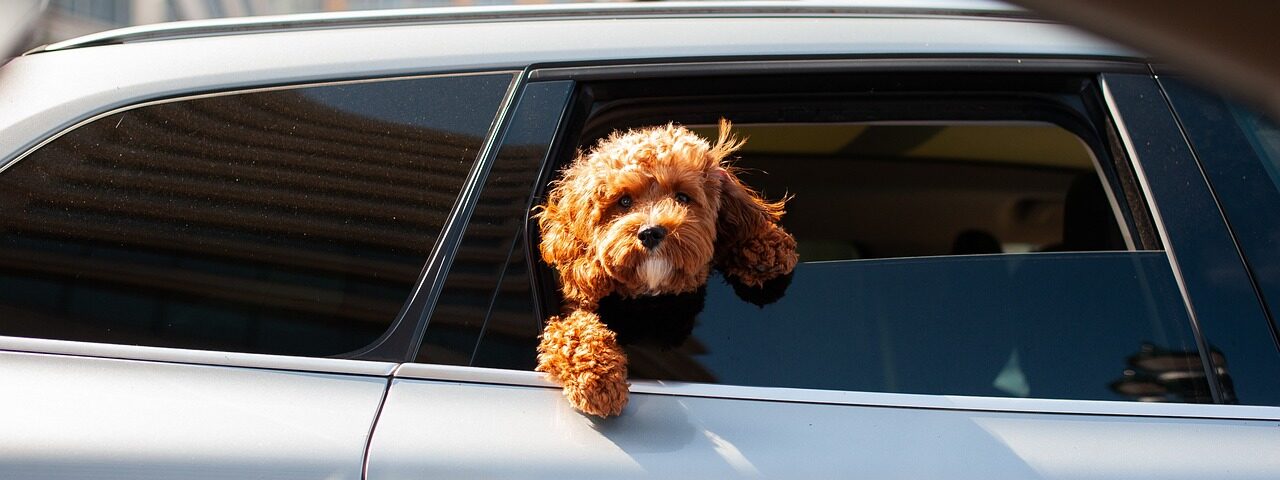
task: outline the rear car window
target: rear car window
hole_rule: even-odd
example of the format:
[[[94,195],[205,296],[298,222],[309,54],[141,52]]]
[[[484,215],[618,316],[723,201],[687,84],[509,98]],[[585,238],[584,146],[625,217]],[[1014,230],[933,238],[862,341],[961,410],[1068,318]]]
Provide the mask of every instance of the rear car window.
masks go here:
[[[98,118],[59,137],[0,172],[0,335],[126,344],[311,356],[337,356],[372,343],[396,319],[484,141],[512,78],[507,73],[372,81],[218,95],[143,106]]]

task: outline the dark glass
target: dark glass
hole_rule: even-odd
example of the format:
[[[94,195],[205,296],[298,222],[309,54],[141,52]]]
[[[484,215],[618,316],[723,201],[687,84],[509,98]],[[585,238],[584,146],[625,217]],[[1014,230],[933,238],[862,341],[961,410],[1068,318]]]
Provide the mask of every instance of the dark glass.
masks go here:
[[[1179,293],[1164,252],[1101,252],[982,255],[807,263],[799,265],[783,299],[762,308],[742,301],[717,274],[709,280],[705,307],[690,338],[677,348],[627,345],[631,377],[739,385],[928,394],[1209,403],[1213,401]],[[487,361],[476,365],[509,368],[532,368],[536,338],[532,334],[521,342],[506,339],[500,348],[481,344]]]
[[[1280,375],[1280,356],[1272,337],[1272,330],[1228,224],[1184,133],[1157,81],[1149,75],[1105,74],[1104,80],[1136,156],[1135,161],[1145,173],[1147,192],[1157,210],[1189,305],[1193,309],[1201,350],[1221,353],[1207,357],[1220,380],[1215,386],[1221,402],[1261,405],[1280,405],[1280,392],[1276,380]]]
[[[1277,353],[1276,318],[1280,304],[1280,224],[1276,220],[1280,207],[1280,128],[1274,120],[1251,110],[1238,103],[1196,87],[1177,78],[1163,78],[1161,82],[1192,146],[1245,259],[1257,293],[1265,302],[1271,320],[1270,331],[1249,325],[1226,325],[1208,339],[1214,346],[1223,348],[1229,363],[1221,366],[1232,379],[1234,392],[1242,403],[1280,404],[1280,357]]]
[[[1180,295],[1163,251],[984,255],[807,263],[799,265],[784,298],[763,308],[741,301],[718,276],[709,281],[705,308],[690,339],[677,349],[630,347],[631,377],[761,386],[888,392],[1075,399],[1212,402]],[[1143,360],[1154,355],[1176,359],[1172,367]]]
[[[511,79],[511,75],[475,75],[356,83],[219,96],[148,106],[105,117],[68,133],[0,173],[0,334],[83,341],[311,356],[339,355],[370,343],[396,318],[473,163]]]
[[[485,361],[493,355],[477,352],[477,346],[483,336],[486,348],[501,350],[512,344],[534,347],[530,340],[540,332],[542,322],[528,313],[531,300],[523,247],[520,241],[531,207],[530,195],[539,177],[572,85],[569,81],[531,83],[524,89],[483,188],[430,320],[416,362],[467,365],[478,359]],[[507,360],[489,366],[531,365],[532,358]]]

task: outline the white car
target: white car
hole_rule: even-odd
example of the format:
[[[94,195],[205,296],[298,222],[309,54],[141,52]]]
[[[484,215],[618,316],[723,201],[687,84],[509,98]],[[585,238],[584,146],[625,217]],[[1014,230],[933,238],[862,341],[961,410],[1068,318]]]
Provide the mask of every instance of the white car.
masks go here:
[[[491,7],[249,18],[128,28],[45,46],[0,68],[0,478],[844,478],[1278,478],[1280,469],[1280,359],[1274,318],[1280,301],[1280,130],[1267,118],[1202,89],[1135,53],[998,3],[920,1],[893,3],[720,3]],[[772,199],[792,194],[784,224],[797,238],[801,262],[783,298],[763,306],[745,302],[715,277],[693,335],[677,348],[629,345],[632,400],[619,418],[600,419],[576,413],[532,365],[541,323],[560,308],[556,278],[538,256],[529,212],[574,153],[615,130],[673,121],[707,133],[724,116],[749,138],[737,164],[754,173],[742,177]]]

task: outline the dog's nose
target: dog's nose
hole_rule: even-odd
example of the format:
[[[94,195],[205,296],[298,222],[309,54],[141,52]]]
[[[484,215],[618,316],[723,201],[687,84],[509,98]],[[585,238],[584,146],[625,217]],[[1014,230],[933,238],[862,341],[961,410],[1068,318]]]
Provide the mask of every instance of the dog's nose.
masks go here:
[[[660,226],[653,226],[644,228],[638,232],[637,236],[643,246],[648,249],[653,249],[664,239],[668,232],[667,229]]]

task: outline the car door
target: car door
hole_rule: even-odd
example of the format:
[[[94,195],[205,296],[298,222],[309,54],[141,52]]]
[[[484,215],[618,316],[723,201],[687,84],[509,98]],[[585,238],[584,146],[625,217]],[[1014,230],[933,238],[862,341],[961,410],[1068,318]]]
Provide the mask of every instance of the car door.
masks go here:
[[[513,75],[497,74],[434,75],[293,85],[161,99],[104,112],[48,139],[4,165],[0,179],[0,382],[5,386],[0,405],[0,478],[361,478],[369,435],[396,363],[390,361],[397,329],[417,323],[399,321],[422,276],[497,114],[507,98]]]
[[[1279,446],[1275,352],[1238,339],[1267,333],[1268,324],[1198,168],[1145,66],[1046,61],[1029,71],[1021,59],[958,71],[912,58],[909,73],[893,70],[893,61],[875,65],[689,64],[664,74],[669,65],[536,70],[524,78],[517,107],[507,119],[469,224],[436,300],[416,361],[397,368],[369,445],[369,478],[455,476],[540,478],[659,477],[1128,478],[1269,477],[1280,469],[1269,452]],[[762,308],[739,301],[731,288],[713,277],[694,336],[675,349],[631,348],[631,402],[620,417],[599,420],[571,410],[556,387],[531,370],[541,322],[558,307],[555,279],[538,258],[529,210],[573,152],[620,128],[677,121],[698,130],[726,115],[750,137],[739,164],[770,173],[747,180],[768,195],[794,194],[784,223],[798,238],[801,262],[783,299]],[[995,242],[971,242],[971,230]]]

